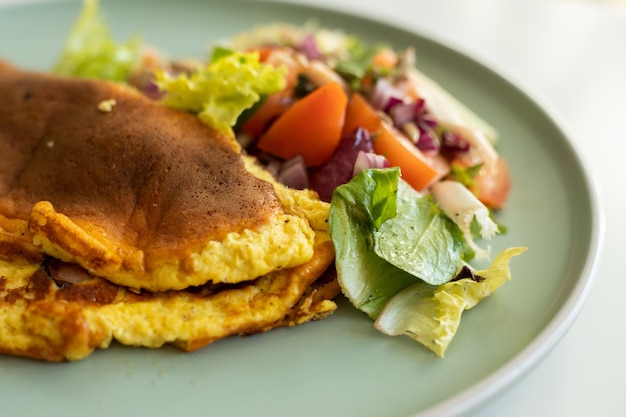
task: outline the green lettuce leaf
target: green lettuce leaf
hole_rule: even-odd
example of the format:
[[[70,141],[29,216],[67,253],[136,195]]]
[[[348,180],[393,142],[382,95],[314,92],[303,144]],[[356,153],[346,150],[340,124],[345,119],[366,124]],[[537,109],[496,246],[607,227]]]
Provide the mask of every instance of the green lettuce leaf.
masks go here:
[[[353,305],[373,319],[377,316],[384,306],[397,292],[416,281],[416,277],[389,263],[374,252],[374,230],[385,221],[394,217],[396,212],[396,198],[399,173],[398,167],[380,170],[364,170],[348,183],[336,188],[333,194],[329,216],[329,226],[335,249],[338,278],[343,292]]]
[[[347,55],[336,63],[334,70],[342,76],[354,90],[358,90],[361,86],[363,79],[372,68],[372,63],[375,56],[380,50],[387,46],[382,44],[369,45],[354,36],[346,36],[345,43]]]
[[[348,183],[337,187],[333,194],[329,216],[330,233],[335,247],[338,280],[344,294],[352,304],[371,318],[379,331],[391,335],[407,334],[442,357],[458,329],[463,311],[473,307],[481,300],[490,295],[511,276],[508,264],[510,258],[523,252],[526,248],[512,248],[504,250],[487,269],[475,272],[473,278],[455,279],[464,264],[463,258],[467,250],[464,235],[455,223],[449,220],[430,197],[421,196],[400,178],[398,168],[364,170]]]
[[[401,192],[398,196],[396,216],[384,222],[375,234],[375,251],[377,255],[394,265],[430,284],[436,285],[447,282],[454,277],[461,266],[462,254],[458,249],[461,245],[456,242],[453,235],[448,228],[451,224],[441,213],[436,204],[429,198],[422,196],[405,182],[400,180],[399,185]]]
[[[421,196],[400,178],[400,171],[396,168],[364,170],[348,183],[338,187],[333,194],[329,216],[330,231],[335,246],[338,277],[344,293],[355,306],[375,318],[389,299],[402,289],[418,281],[423,281],[434,284],[450,281],[461,267],[462,243],[455,240],[449,228],[456,228],[439,210],[431,198]]]
[[[442,358],[458,329],[463,311],[472,308],[511,278],[509,263],[511,258],[524,252],[527,248],[521,247],[512,247],[501,252],[487,269],[474,272],[474,276],[480,277],[480,279],[465,278],[436,286],[422,282],[418,282],[409,286],[401,291],[389,301],[375,321],[375,327],[380,331],[389,335],[406,335],[416,340],[434,352],[438,356]]]
[[[205,123],[219,130],[226,131],[236,124],[237,120],[244,110],[250,108],[265,95],[279,91],[285,87],[285,68],[275,68],[270,65],[261,63],[257,53],[245,53],[229,51],[220,47],[215,51],[209,64],[200,68],[190,74],[181,74],[174,76],[162,71],[156,73],[156,85],[165,93],[164,104],[170,107],[195,113]]]
[[[64,75],[118,81],[123,82],[127,81],[134,69],[139,65],[141,56],[142,42],[140,38],[135,37],[123,43],[116,43],[110,33],[109,29],[102,19],[98,6],[98,0],[85,0],[80,14],[71,29],[59,59],[53,68],[53,72],[60,75]]]

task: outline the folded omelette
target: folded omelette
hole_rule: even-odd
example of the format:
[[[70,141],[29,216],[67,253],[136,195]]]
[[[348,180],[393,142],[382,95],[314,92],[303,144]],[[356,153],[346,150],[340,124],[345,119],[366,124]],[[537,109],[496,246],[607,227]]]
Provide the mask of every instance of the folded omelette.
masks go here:
[[[339,290],[331,270],[334,254],[327,227],[328,206],[311,191],[290,190],[278,183],[251,158],[243,155],[234,138],[202,124],[195,116],[159,105],[127,86],[108,82],[69,78],[20,70],[0,61],[0,329],[0,352],[55,361],[80,359],[116,340],[129,345],[156,347],[169,343],[192,351],[228,335],[260,333],[278,326],[298,324],[327,315],[336,308],[332,300]]]

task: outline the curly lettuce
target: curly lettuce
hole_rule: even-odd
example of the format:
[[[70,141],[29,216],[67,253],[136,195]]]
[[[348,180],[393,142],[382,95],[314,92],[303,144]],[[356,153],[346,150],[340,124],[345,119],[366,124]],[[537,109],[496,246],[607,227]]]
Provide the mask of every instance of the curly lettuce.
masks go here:
[[[139,66],[142,52],[142,40],[138,37],[134,37],[125,42],[119,43],[114,40],[100,13],[98,0],[85,0],[81,12],[70,31],[60,56],[53,69],[54,74],[126,82],[134,70]]]
[[[526,249],[522,247],[512,247],[502,251],[487,269],[473,272],[472,276],[437,286],[430,285],[424,282],[417,282],[405,288],[396,294],[385,306],[376,319],[374,324],[376,329],[388,335],[406,335],[421,343],[435,353],[438,357],[443,357],[459,327],[463,311],[471,309],[485,298],[491,295],[494,291],[511,278],[509,262],[512,257],[523,253]]]
[[[160,90],[165,93],[163,101],[165,105],[181,110],[195,113],[205,123],[219,130],[225,131],[234,126],[243,111],[250,108],[264,96],[282,90],[286,84],[286,67],[275,68],[270,65],[260,62],[259,54],[254,52],[246,53],[230,51],[219,47],[214,52],[208,65],[200,67],[190,74],[183,73],[175,75],[162,71],[156,72],[156,83]]]

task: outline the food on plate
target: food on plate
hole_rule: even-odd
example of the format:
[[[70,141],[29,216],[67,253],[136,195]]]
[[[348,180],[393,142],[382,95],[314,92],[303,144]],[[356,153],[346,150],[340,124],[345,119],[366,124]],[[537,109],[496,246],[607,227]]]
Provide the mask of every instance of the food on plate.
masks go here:
[[[316,219],[327,217],[328,207],[311,192],[291,190],[275,182],[250,158],[243,157],[235,140],[207,126],[191,115],[167,108],[122,85],[21,71],[5,63],[0,70],[0,147],[4,159],[0,174],[0,256],[3,260],[0,282],[1,325],[0,351],[52,360],[83,358],[95,348],[108,346],[113,338],[128,345],[155,347],[171,342],[189,351],[228,335],[260,332],[279,325],[290,325],[321,317],[335,309],[331,284],[318,291],[313,285],[334,259],[326,224]],[[113,102],[113,106],[103,109],[101,104]]]
[[[235,283],[252,279],[277,269],[295,266],[309,260],[313,254],[314,232],[305,217],[287,211],[272,185],[248,172],[235,140],[203,124],[194,116],[165,107],[122,85],[38,74],[7,69],[0,77],[3,158],[1,181],[0,214],[5,218],[23,222],[24,240],[37,243],[34,251],[80,265],[94,275],[107,277],[109,281],[135,289],[174,290],[207,283]],[[110,100],[116,104],[105,112],[99,107]]]
[[[79,359],[115,340],[131,345],[156,347],[169,342],[190,351],[228,335],[255,333],[326,317],[337,307],[333,300],[340,292],[384,334],[410,336],[442,358],[459,328],[462,313],[490,295],[511,276],[509,260],[525,250],[522,246],[503,249],[484,270],[471,266],[474,259],[492,259],[490,248],[485,242],[505,230],[496,220],[497,211],[505,208],[511,184],[508,166],[497,150],[498,135],[495,129],[416,68],[416,51],[366,43],[351,35],[313,25],[295,26],[284,23],[261,26],[216,45],[206,57],[174,59],[136,37],[126,42],[116,42],[99,16],[97,0],[87,0],[51,75],[28,72],[0,63],[0,93],[10,99],[0,104],[0,145],[10,157],[0,176],[0,319],[12,336],[0,336],[0,351],[52,360]]]
[[[176,291],[138,292],[91,275],[81,268],[48,256],[41,263],[0,259],[0,325],[0,353],[15,355],[50,361],[75,361],[85,358],[98,348],[108,348],[114,340],[125,345],[157,348],[170,343],[185,351],[194,351],[227,336],[261,333],[280,326],[292,326],[323,318],[335,310],[336,304],[332,301],[338,289],[331,276],[325,278],[324,273],[334,258],[332,243],[327,241],[316,244],[314,256],[308,261],[296,267],[277,270],[251,281],[235,285],[202,285]]]

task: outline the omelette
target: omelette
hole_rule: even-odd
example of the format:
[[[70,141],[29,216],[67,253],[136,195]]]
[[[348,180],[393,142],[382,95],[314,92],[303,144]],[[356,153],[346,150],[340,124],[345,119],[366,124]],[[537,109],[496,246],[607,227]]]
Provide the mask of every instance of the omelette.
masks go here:
[[[227,336],[261,333],[280,326],[291,326],[322,318],[336,310],[336,305],[331,299],[338,293],[338,286],[332,276],[327,278],[323,275],[335,257],[330,240],[316,245],[314,257],[297,267],[278,270],[245,284],[222,286],[207,285],[176,291],[172,290],[158,293],[132,291],[127,288],[93,276],[74,264],[65,264],[53,258],[48,258],[40,264],[0,261],[0,353],[28,357],[50,361],[76,361],[89,356],[96,348],[108,348],[114,340],[125,345],[155,348],[171,343],[184,351],[194,351]]]
[[[79,264],[90,272],[120,285],[154,291],[184,288],[209,282],[234,283],[249,280],[277,269],[296,266],[310,259],[313,253],[314,232],[305,218],[286,212],[272,185],[248,172],[235,140],[209,128],[192,115],[167,108],[122,85],[98,81],[90,81],[21,72],[4,69],[0,81],[0,116],[2,123],[0,150],[3,162],[0,171],[0,214],[5,222],[22,223],[30,231],[23,236],[42,253]],[[104,111],[102,103],[116,103]]]
[[[172,344],[190,352],[229,335],[261,333],[278,326],[290,326],[325,317],[337,307],[332,300],[340,291],[332,272],[334,253],[328,232],[328,206],[311,191],[290,189],[280,184],[250,157],[245,156],[232,136],[212,129],[192,115],[154,103],[126,85],[108,82],[64,77],[20,70],[0,61],[0,299],[0,352],[53,361],[85,359],[95,348],[106,348],[115,340],[125,345],[152,347]]]

